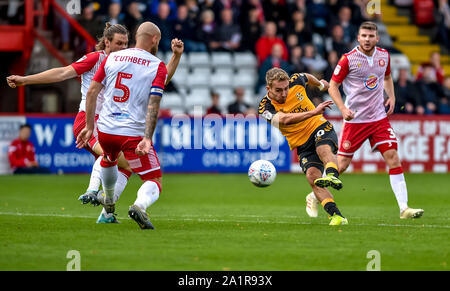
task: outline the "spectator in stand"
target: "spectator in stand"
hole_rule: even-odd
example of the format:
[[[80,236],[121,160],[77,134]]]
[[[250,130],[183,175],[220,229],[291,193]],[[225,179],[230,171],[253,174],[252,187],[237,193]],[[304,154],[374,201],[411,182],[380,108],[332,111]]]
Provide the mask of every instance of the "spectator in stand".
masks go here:
[[[241,31],[239,25],[235,24],[233,20],[233,10],[226,8],[221,11],[221,24],[217,27],[216,31],[216,35],[217,41],[213,41],[210,43],[210,47],[215,50],[226,51],[236,51],[240,46],[242,36]]]
[[[286,72],[289,72],[290,75],[296,73],[305,72],[306,68],[304,64],[303,64],[301,60],[303,56],[303,48],[299,45],[294,47],[293,47],[290,53],[290,63],[289,61],[290,69]]]
[[[135,35],[136,31],[140,24],[144,23],[144,18],[140,10],[139,9],[139,3],[135,1],[133,1],[128,4],[127,8],[127,12],[124,19],[124,23],[129,32],[130,32],[129,37],[129,47],[134,47],[135,41]]]
[[[78,20],[79,24],[95,39],[96,39],[103,34],[103,30],[104,24],[102,21],[101,17],[95,16],[94,13],[94,4],[90,3],[82,8],[82,12]],[[86,52],[87,43],[85,39],[77,34],[76,33],[74,40],[75,47],[74,48],[74,59],[78,59],[83,56]]]
[[[257,85],[256,92],[258,92],[265,89],[266,81],[265,77],[267,71],[274,67],[280,68],[286,71],[290,71],[291,67],[289,63],[282,59],[283,49],[282,45],[277,43],[272,46],[272,50],[271,55],[264,60],[260,67],[258,71],[259,71],[258,76],[259,74]]]
[[[197,24],[200,22],[200,12],[201,14],[200,8],[198,5],[197,0],[185,0],[186,5],[188,9],[188,18],[193,21]]]
[[[11,168],[14,174],[46,174],[50,173],[49,169],[45,168],[39,166],[38,162],[36,161],[34,145],[29,141],[31,134],[31,125],[25,124],[20,126],[18,138],[12,141],[9,147],[8,152],[8,156]]]
[[[301,45],[312,41],[312,31],[311,27],[308,22],[305,21],[305,14],[302,10],[298,10],[293,12],[291,19],[291,23],[289,26],[288,33],[291,34],[296,34],[298,39],[298,43]]]
[[[438,82],[439,84],[443,84],[444,76],[444,71],[441,65],[440,58],[440,53],[438,52],[432,52],[430,56],[430,61],[422,64],[421,65],[418,69],[418,71],[416,77],[416,81],[418,81],[422,80],[424,76],[424,72],[425,68],[429,71],[431,70],[431,72],[429,72],[430,76],[427,76],[434,82]]]
[[[110,4],[108,8],[108,15],[104,17],[103,21],[104,23],[109,22],[113,25],[116,24],[120,24],[124,25],[124,16],[121,12],[122,7],[121,6],[121,2],[116,0],[115,0],[110,3]]]
[[[436,72],[433,66],[427,65],[422,68],[422,77],[416,81],[417,86],[420,93],[423,99],[423,103],[425,104],[425,114],[433,114],[437,113],[439,101],[440,96],[442,91],[442,87],[437,80],[436,76]]]
[[[315,48],[314,45],[309,43],[304,46],[304,55],[302,58],[302,62],[305,66],[307,68],[307,72],[312,74],[316,74],[318,73],[323,74],[323,71],[327,68],[328,64],[326,60],[323,59],[321,55],[317,53]]]
[[[346,43],[350,43],[354,40],[356,35],[357,35],[357,28],[352,22],[352,11],[350,7],[348,6],[344,6],[339,9],[337,24],[339,24],[343,29],[344,33],[343,38],[343,42]]]
[[[265,20],[268,21],[273,22],[277,24],[278,31],[283,35],[287,32],[287,24],[286,20],[288,20],[289,16],[288,12],[288,8],[285,1],[281,0],[267,0],[263,1],[262,5],[264,13]]]
[[[296,34],[288,34],[286,38],[286,44],[288,49],[289,55],[290,56],[291,56],[292,50],[294,47],[299,46],[298,38]]]
[[[351,44],[343,42],[344,32],[343,28],[339,25],[334,25],[331,32],[331,37],[326,38],[326,51],[328,52],[332,51],[336,51],[339,57],[346,53],[350,50],[350,45]]]
[[[442,90],[442,95],[440,99],[440,102],[438,112],[441,114],[450,114],[450,76],[449,76],[445,78]]]
[[[101,18],[100,18],[96,16],[95,17],[94,4],[89,4],[85,6],[84,6],[82,10],[81,16],[78,19],[79,24],[94,38],[96,39],[97,37],[102,35],[104,24]]]
[[[421,103],[421,98],[417,91],[416,85],[409,79],[409,70],[402,67],[399,72],[398,80],[394,84],[394,90],[396,98],[394,113],[400,113],[413,114],[415,113],[420,114],[424,114],[424,108]]]
[[[272,46],[277,43],[283,46],[283,54],[282,59],[286,61],[288,60],[288,52],[287,47],[285,43],[282,38],[277,37],[277,25],[273,22],[266,22],[265,27],[264,34],[260,37],[256,43],[255,47],[255,51],[257,56],[258,62],[260,64],[271,54]]]
[[[335,69],[338,62],[341,56],[334,50],[332,50],[328,52],[327,57],[327,67],[324,72],[323,77],[325,80],[330,81]]]
[[[206,45],[196,39],[195,32],[197,27],[195,21],[189,17],[189,11],[187,5],[179,5],[177,10],[177,17],[174,22],[174,32],[175,38],[182,39],[184,43],[186,53],[187,52],[203,52],[207,51]]]
[[[252,105],[245,103],[244,98],[245,91],[243,87],[238,87],[234,89],[235,101],[235,102],[229,105],[227,109],[229,114],[247,114],[254,113],[256,112]]]
[[[450,8],[449,4],[447,0],[439,0],[438,6],[439,10],[439,18],[440,16],[438,35],[437,34],[438,41],[448,49],[450,50]]]
[[[177,13],[177,4],[175,0],[153,0],[149,1],[150,5],[149,6],[150,18],[157,16],[159,14],[160,4],[162,3],[166,3],[169,7],[169,14],[167,18],[172,21],[176,19]]]
[[[214,13],[213,11],[208,9],[209,10],[204,10],[201,14],[201,22],[197,30],[196,34],[199,40],[203,42],[207,47],[208,50],[212,50],[211,43],[215,41],[217,41],[216,36],[216,26]]]
[[[244,36],[241,41],[241,50],[246,51],[250,51],[255,53],[255,44],[261,36],[262,30],[262,22],[260,16],[260,11],[256,8],[252,8],[247,12],[248,17],[243,17],[241,22],[242,34]]]
[[[308,17],[310,17],[312,24],[312,30],[317,33],[321,35],[327,34],[328,30],[328,26],[330,15],[330,13],[327,6],[323,0],[310,0],[312,1],[307,1],[307,5]]]
[[[201,0],[203,1],[198,1],[200,7],[200,11],[202,12],[206,10],[211,10],[214,14],[214,18],[217,26],[218,25],[221,23],[220,14],[221,12],[225,7],[222,1],[210,0]]]
[[[153,23],[158,26],[161,32],[162,37],[159,44],[159,48],[162,52],[166,52],[171,50],[171,41],[174,37],[174,22],[171,20],[169,18],[171,8],[169,4],[161,1],[158,6],[157,14],[152,20]]]
[[[222,113],[219,104],[220,99],[220,95],[217,92],[211,91],[211,98],[212,104],[207,110],[206,114],[217,114],[221,115]]]

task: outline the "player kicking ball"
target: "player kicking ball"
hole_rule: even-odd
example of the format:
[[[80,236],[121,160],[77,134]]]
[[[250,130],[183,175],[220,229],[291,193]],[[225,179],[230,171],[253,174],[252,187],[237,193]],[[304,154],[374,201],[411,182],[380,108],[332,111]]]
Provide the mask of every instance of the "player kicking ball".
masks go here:
[[[395,102],[394,87],[391,73],[389,52],[376,46],[379,39],[377,25],[372,22],[363,22],[359,28],[358,37],[359,45],[348,53],[343,55],[336,67],[330,83],[329,93],[342,114],[344,121],[338,154],[339,173],[345,172],[351,162],[354,154],[366,140],[369,140],[372,150],[380,152],[388,167],[391,187],[395,195],[400,211],[400,219],[420,218],[424,214],[424,209],[413,209],[408,206],[408,193],[400,159],[397,150],[397,139],[388,119],[394,110]],[[307,197],[307,204],[311,204],[312,208],[317,207],[318,202],[314,200],[314,194],[310,193]],[[345,104],[338,89],[342,83],[346,99]],[[307,214],[315,214],[313,209],[309,210],[307,205]],[[385,102],[384,98],[384,90],[388,97]]]
[[[291,150],[296,149],[298,154],[301,166],[311,187],[330,218],[330,225],[343,225],[348,224],[348,220],[344,217],[338,208],[328,187],[339,190],[344,186],[339,179],[336,156],[337,148],[337,136],[332,125],[323,116],[325,109],[330,107],[333,102],[329,101],[324,102],[315,107],[308,97],[305,88],[307,84],[318,87],[322,91],[328,89],[328,82],[320,80],[309,74],[294,74],[290,77],[285,71],[279,68],[273,68],[266,72],[266,84],[267,94],[260,102],[258,113],[281,132],[286,138]],[[321,177],[325,169],[326,177]]]

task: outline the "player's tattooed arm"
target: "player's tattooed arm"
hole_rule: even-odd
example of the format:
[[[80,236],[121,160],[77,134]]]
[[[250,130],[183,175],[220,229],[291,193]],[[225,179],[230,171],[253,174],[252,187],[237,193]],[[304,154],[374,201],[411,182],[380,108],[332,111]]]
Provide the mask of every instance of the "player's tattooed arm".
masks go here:
[[[146,118],[146,125],[144,134],[144,138],[142,140],[138,145],[135,151],[140,156],[144,155],[149,154],[150,150],[152,146],[152,138],[154,131],[156,127],[161,98],[162,96],[151,94],[149,100],[148,108]]]
[[[146,125],[144,138],[152,138],[156,126],[161,98],[161,96],[151,94],[150,96],[146,118]]]

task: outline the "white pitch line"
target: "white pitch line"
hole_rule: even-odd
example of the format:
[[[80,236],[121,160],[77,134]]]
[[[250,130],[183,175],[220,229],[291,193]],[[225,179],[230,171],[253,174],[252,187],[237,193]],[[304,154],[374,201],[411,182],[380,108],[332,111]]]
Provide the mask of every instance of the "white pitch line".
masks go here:
[[[296,221],[286,221],[278,220],[274,221],[268,220],[230,220],[213,218],[213,215],[188,215],[184,214],[176,217],[165,215],[153,215],[151,216],[162,220],[173,221],[180,221],[178,220],[187,221],[207,222],[218,223],[254,223],[277,224],[313,225],[327,225],[327,223],[316,223]],[[51,217],[74,218],[80,218],[95,219],[97,216],[69,215],[71,214],[52,214],[32,213],[10,212],[0,212],[0,215],[20,216],[43,217]],[[387,224],[383,223],[375,224],[364,224],[359,223],[355,224],[349,224],[356,226],[370,226],[393,227],[401,227],[424,228],[437,228],[450,229],[450,225],[424,225],[426,224],[418,225],[396,224]],[[263,216],[253,215],[229,215],[226,217],[235,218],[244,218],[246,217],[251,218],[267,218]],[[299,219],[299,217],[293,216],[282,216],[276,218],[294,218]],[[117,217],[120,219],[131,219],[127,217]]]

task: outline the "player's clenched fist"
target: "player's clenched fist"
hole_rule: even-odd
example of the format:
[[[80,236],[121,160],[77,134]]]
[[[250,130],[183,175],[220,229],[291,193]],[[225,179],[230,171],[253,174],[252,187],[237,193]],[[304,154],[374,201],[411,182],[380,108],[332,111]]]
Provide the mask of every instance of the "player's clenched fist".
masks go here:
[[[174,38],[171,42],[171,48],[173,52],[173,53],[178,54],[182,54],[184,50],[184,45],[183,41],[176,38]]]
[[[150,150],[152,147],[152,143],[151,139],[147,138],[143,138],[143,140],[138,144],[136,149],[135,151],[137,155],[141,156],[149,154]]]
[[[25,81],[23,76],[13,75],[9,76],[6,79],[9,86],[9,87],[14,88],[25,85]]]

